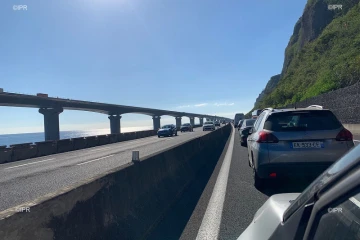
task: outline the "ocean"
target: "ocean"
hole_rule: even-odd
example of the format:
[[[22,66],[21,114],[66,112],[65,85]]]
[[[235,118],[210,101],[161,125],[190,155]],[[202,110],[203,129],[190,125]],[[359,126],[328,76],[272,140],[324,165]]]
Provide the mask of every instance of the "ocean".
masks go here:
[[[34,133],[26,133],[12,134],[8,134],[0,135],[0,146],[25,143],[31,143],[44,141],[44,132],[38,132]],[[93,130],[89,130],[67,131],[60,131],[60,139],[65,139],[81,137],[101,135],[108,134],[110,134],[110,129],[94,129]],[[127,127],[121,128],[121,132],[132,132],[139,131],[150,130],[153,128],[149,126],[144,126],[146,127]]]

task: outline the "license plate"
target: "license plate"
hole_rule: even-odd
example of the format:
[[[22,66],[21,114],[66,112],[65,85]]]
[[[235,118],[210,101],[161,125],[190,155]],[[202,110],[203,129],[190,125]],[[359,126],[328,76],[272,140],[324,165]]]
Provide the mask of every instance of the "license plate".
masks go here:
[[[292,145],[293,148],[324,148],[324,143],[322,142],[293,142]]]

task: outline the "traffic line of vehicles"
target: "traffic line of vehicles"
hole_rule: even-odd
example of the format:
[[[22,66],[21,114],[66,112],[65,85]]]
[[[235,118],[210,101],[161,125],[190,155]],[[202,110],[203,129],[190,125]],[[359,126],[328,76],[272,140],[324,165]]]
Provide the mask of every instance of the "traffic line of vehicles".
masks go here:
[[[159,138],[162,137],[168,137],[175,136],[179,135],[177,133],[178,129],[177,128],[174,124],[168,124],[163,126],[159,129],[158,130],[157,134]],[[206,121],[203,125],[202,127],[203,131],[212,131],[216,130],[216,127],[220,127],[222,123],[223,124],[226,124],[225,120],[220,123],[220,121]],[[180,126],[180,132],[193,132],[193,126],[189,123],[185,123]]]
[[[249,129],[244,123],[252,119],[244,119],[239,129],[242,142],[247,142],[248,160],[249,166],[252,168],[255,188],[263,189],[269,180],[289,177],[297,179],[308,176],[317,177],[302,193],[293,193],[277,194],[270,197],[256,213],[252,222],[237,240],[253,239],[360,239],[360,146],[354,147],[353,134],[346,129],[333,113],[329,110],[317,105],[313,105],[306,108],[280,109],[266,108],[261,111],[253,124]]]

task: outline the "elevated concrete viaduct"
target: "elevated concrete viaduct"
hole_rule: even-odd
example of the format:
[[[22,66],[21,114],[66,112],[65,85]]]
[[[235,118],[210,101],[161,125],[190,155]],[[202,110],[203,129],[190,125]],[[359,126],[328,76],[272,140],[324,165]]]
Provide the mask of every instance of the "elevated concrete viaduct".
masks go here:
[[[59,115],[65,110],[76,110],[94,112],[100,113],[108,115],[110,122],[110,126],[111,134],[117,134],[121,132],[121,115],[128,113],[135,113],[147,115],[152,117],[154,131],[160,128],[161,124],[160,120],[162,115],[167,115],[175,117],[176,124],[177,128],[180,128],[182,121],[182,117],[189,117],[191,125],[195,125],[195,117],[199,118],[201,126],[203,123],[203,118],[215,120],[215,116],[200,114],[181,112],[171,111],[156,109],[138,107],[119,105],[85,101],[65,99],[60,98],[44,97],[30,95],[18,94],[4,92],[0,94],[0,106],[25,107],[34,108],[38,108],[40,113],[44,115],[44,124],[45,140],[60,140],[60,130]],[[229,119],[216,116],[216,119],[221,120],[231,120]]]

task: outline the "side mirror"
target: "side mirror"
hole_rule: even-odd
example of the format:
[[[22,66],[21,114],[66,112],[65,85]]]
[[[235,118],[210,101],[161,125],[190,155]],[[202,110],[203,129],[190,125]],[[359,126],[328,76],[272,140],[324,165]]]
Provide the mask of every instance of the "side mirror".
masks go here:
[[[249,135],[251,135],[253,132],[253,128],[250,128],[248,134]]]

